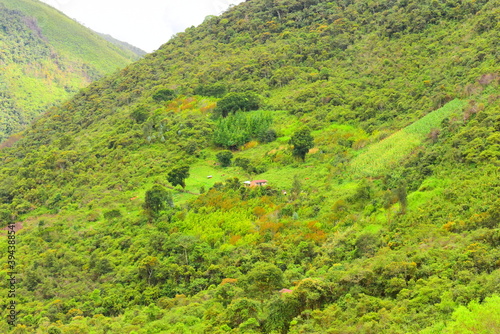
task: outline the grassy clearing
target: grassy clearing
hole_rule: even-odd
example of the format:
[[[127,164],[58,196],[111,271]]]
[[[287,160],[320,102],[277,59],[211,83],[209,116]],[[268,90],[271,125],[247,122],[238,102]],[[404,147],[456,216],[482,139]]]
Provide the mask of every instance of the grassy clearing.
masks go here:
[[[355,177],[362,177],[377,176],[387,171],[396,166],[409,154],[422,143],[431,130],[440,126],[441,122],[453,112],[463,107],[466,102],[459,100],[453,100],[441,108],[432,112],[410,125],[379,142],[369,146],[365,151],[361,153],[351,161],[350,172]]]

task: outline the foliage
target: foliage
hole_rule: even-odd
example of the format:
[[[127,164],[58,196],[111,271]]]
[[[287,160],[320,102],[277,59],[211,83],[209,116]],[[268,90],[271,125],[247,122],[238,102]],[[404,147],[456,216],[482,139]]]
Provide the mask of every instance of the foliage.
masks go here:
[[[93,81],[126,65],[137,58],[135,54],[115,47],[90,30],[64,16],[63,14],[44,4],[30,0],[1,0],[0,5],[0,19],[3,23],[3,29],[0,34],[2,53],[1,59],[4,66],[0,80],[0,103],[2,110],[0,117],[0,142],[25,128],[30,122],[53,106],[66,100],[81,88]]]
[[[211,96],[219,98],[222,98],[227,92],[227,88],[224,83],[220,82],[217,82],[213,84],[202,84],[196,87],[194,91],[195,94],[200,95],[207,96]]]
[[[17,254],[19,325],[13,330],[0,321],[0,332],[125,333],[430,333],[466,331],[470,326],[495,328],[500,254],[498,152],[500,106],[497,54],[483,50],[498,50],[498,1],[277,1],[249,0],[229,9],[220,17],[208,17],[200,27],[178,34],[153,54],[88,86],[66,103],[55,107],[0,150],[0,214],[19,228]],[[207,95],[220,85],[232,92],[257,92],[262,110],[230,113],[224,118],[215,112],[217,97]],[[287,142],[306,126],[311,130],[306,162],[295,160]],[[187,165],[189,176],[174,178],[185,186],[169,193],[166,175]],[[231,148],[233,165],[223,168],[216,166],[219,146]],[[180,94],[171,100],[158,102],[151,96],[165,87]],[[267,186],[246,186],[245,180],[267,180]],[[8,278],[8,267],[0,265],[0,278]],[[6,243],[0,259],[7,264]],[[7,286],[0,284],[0,294],[7,295]],[[233,137],[246,134],[237,144]],[[203,93],[197,89],[214,85]],[[27,2],[8,0],[20,6]]]
[[[497,295],[492,295],[491,297],[487,297],[481,304],[475,301],[470,302],[467,306],[460,306],[453,312],[452,317],[453,321],[446,325],[446,327],[440,332],[445,333],[494,333],[500,331],[500,297]]]
[[[189,171],[190,167],[188,166],[181,166],[179,167],[173,168],[167,175],[167,179],[174,187],[178,185],[179,185],[183,188],[187,187],[186,186],[185,181],[189,176]]]
[[[255,110],[259,109],[260,103],[260,99],[256,93],[252,92],[231,92],[218,101],[217,106],[215,112],[225,118],[231,113],[234,114],[238,111],[248,111]]]
[[[224,150],[226,151],[222,151],[216,154],[216,157],[218,161],[222,167],[227,167],[231,165],[231,160],[233,157],[233,155],[231,151]]]
[[[145,122],[146,121],[148,117],[148,113],[147,109],[143,106],[142,106],[134,109],[130,115],[130,117],[140,124]]]
[[[236,148],[248,142],[252,139],[264,138],[270,140],[273,136],[268,134],[270,125],[272,124],[272,117],[269,113],[259,112],[255,112],[246,114],[240,113],[223,118],[217,119],[213,137],[214,144],[227,148]]]
[[[309,150],[314,147],[313,137],[311,135],[309,129],[305,128],[294,133],[289,142],[290,145],[293,145],[293,155],[305,161],[305,157]]]
[[[146,212],[148,216],[153,217],[159,213],[160,211],[164,210],[169,207],[173,207],[173,202],[172,195],[163,187],[158,185],[154,185],[150,190],[146,191],[145,196],[145,201],[143,207]]]
[[[161,102],[171,100],[175,97],[175,91],[174,91],[170,89],[160,89],[154,93],[152,97],[156,102]]]

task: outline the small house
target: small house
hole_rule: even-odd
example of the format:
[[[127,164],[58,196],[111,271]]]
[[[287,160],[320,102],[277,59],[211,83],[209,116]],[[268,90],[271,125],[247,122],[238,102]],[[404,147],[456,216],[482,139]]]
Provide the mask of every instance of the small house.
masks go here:
[[[267,180],[254,180],[253,182],[252,180],[250,185],[251,187],[254,186],[263,186],[267,185]]]

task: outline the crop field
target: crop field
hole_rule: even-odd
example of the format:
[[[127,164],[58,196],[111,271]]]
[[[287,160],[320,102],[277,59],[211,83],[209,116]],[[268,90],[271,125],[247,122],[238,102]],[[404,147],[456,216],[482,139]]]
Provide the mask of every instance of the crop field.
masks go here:
[[[350,166],[352,174],[356,177],[362,177],[377,176],[387,171],[401,162],[416,148],[423,142],[430,131],[440,126],[441,122],[453,112],[462,108],[466,102],[459,100],[453,100],[441,108],[430,113],[408,126],[400,130],[379,142],[371,145],[363,152],[353,159]]]

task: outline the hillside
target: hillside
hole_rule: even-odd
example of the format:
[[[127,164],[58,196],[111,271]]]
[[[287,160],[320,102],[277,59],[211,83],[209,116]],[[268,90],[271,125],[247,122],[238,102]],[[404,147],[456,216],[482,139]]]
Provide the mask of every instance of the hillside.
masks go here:
[[[108,73],[123,67],[137,58],[135,53],[115,46],[107,42],[95,33],[75,22],[56,10],[38,1],[30,0],[0,0],[0,12],[2,29],[0,31],[0,59],[2,70],[0,77],[0,142],[21,130],[35,118],[53,106],[67,99],[84,86]]]
[[[130,44],[126,42],[120,41],[108,34],[98,33],[101,37],[119,47],[125,51],[127,51],[131,52],[135,54],[137,59],[136,60],[144,56],[144,55],[148,53],[146,52],[141,49]]]
[[[0,217],[16,229],[16,299],[19,315],[16,329],[0,322],[0,332],[77,333],[494,333],[500,331],[500,199],[500,102],[498,53],[499,31],[496,21],[500,1],[387,1],[249,0],[178,35],[155,52],[113,74],[96,81],[36,121],[13,146],[0,150]],[[1,266],[0,294],[8,295],[9,265]],[[266,186],[246,187],[243,181],[267,180]],[[8,264],[7,242],[2,242],[2,263]]]

